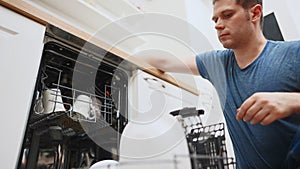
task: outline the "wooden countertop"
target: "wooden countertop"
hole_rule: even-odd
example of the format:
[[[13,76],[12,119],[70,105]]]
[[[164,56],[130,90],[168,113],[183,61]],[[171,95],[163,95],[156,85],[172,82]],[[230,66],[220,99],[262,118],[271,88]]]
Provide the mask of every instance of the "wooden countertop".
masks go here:
[[[156,77],[166,81],[172,84],[188,91],[196,95],[199,95],[199,91],[193,87],[190,86],[173,78],[166,73],[162,73],[162,72],[146,63],[142,63],[142,62],[137,60],[136,58],[132,57],[116,48],[113,48],[109,45],[103,42],[91,37],[91,35],[68,24],[57,18],[52,16],[22,0],[0,0],[0,4],[5,7],[14,11],[39,23],[43,25],[51,24],[80,38],[90,42],[120,57],[129,61],[138,66],[138,68]]]

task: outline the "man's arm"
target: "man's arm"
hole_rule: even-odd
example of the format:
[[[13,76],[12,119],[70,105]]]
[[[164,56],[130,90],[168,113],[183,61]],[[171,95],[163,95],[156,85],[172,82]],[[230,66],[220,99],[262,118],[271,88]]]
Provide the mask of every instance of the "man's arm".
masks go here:
[[[184,73],[187,74],[200,75],[197,67],[196,60],[195,56],[188,57],[184,57],[180,58],[175,56],[163,55],[159,54],[151,55],[152,56],[144,54],[136,56],[136,58],[153,66],[164,72]]]
[[[261,123],[263,125],[267,125],[279,119],[285,118],[295,113],[300,113],[300,93],[286,92],[263,92],[259,93],[255,93],[245,101],[237,111],[237,116],[235,117],[239,120],[243,120],[247,122],[249,121],[253,124]]]

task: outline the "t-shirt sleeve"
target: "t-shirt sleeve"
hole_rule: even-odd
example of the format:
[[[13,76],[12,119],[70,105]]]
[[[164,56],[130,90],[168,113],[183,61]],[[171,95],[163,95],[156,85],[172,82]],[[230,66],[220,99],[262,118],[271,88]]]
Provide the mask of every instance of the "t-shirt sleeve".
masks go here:
[[[205,57],[206,59],[207,55],[213,55],[213,52],[208,52],[210,53],[207,53],[196,55],[196,62],[198,70],[201,76],[206,79],[209,79],[209,75],[205,66],[203,62],[204,60]]]
[[[288,50],[288,54],[287,58],[291,60],[291,61],[294,65],[294,67],[293,71],[296,72],[297,75],[296,79],[297,77],[297,84],[299,89],[300,87],[300,41],[291,41],[288,49],[286,50]]]
[[[211,76],[215,76],[219,74],[220,73],[224,74],[224,69],[227,64],[225,63],[229,62],[226,60],[229,51],[225,50],[215,50],[217,51],[212,51],[196,55],[196,61],[197,67],[199,72],[202,77],[211,81],[213,77]]]

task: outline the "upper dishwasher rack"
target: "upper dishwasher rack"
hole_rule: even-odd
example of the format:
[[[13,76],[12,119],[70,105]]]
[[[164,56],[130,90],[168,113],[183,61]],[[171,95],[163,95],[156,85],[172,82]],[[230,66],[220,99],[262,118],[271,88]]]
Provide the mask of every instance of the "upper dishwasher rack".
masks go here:
[[[127,73],[115,65],[110,64],[102,61],[101,58],[95,59],[95,56],[92,56],[80,51],[76,51],[65,47],[53,42],[44,45],[46,46],[43,53],[40,76],[38,84],[37,100],[42,95],[45,90],[50,89],[56,89],[61,92],[54,97],[62,97],[62,102],[58,102],[57,100],[48,100],[58,105],[62,103],[66,110],[65,112],[53,112],[49,114],[35,114],[36,118],[31,119],[32,123],[31,124],[32,127],[38,127],[43,121],[51,119],[59,119],[59,116],[68,116],[74,121],[80,122],[81,124],[92,125],[95,129],[113,125],[115,125],[118,118],[126,116],[127,110],[122,109],[126,103],[120,99],[127,95]],[[80,105],[89,105],[94,108],[91,114],[87,117],[75,111],[74,107],[76,103]],[[83,95],[90,99],[88,100],[83,100],[78,97]]]

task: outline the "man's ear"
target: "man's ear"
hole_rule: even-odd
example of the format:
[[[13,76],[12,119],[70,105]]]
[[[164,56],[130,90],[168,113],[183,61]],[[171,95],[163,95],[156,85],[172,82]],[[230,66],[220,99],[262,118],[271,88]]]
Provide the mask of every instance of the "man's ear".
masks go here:
[[[252,22],[258,22],[260,20],[262,13],[262,6],[259,4],[257,4],[253,6],[250,11],[251,11],[251,18]]]

